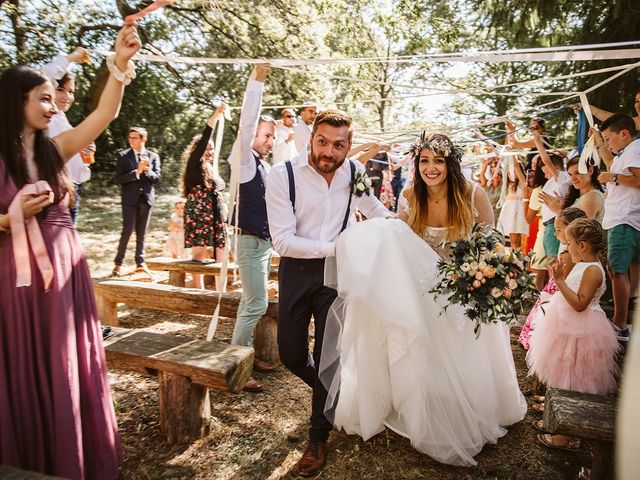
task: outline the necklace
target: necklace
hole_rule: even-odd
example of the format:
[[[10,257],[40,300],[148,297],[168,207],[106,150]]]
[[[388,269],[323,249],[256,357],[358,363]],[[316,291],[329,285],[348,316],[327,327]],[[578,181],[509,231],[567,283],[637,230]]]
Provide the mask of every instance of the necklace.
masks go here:
[[[441,197],[437,199],[434,198],[433,200],[436,205],[439,204],[440,201],[447,197],[447,194],[446,194]]]

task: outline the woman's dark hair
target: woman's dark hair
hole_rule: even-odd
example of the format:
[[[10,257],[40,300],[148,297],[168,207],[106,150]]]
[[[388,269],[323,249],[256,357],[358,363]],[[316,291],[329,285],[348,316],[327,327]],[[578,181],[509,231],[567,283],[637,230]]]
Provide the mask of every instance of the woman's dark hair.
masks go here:
[[[541,187],[545,185],[547,181],[547,179],[542,169],[543,164],[542,160],[538,156],[538,160],[536,163],[536,167],[534,171],[533,182],[532,188]]]
[[[58,79],[54,79],[57,84],[57,87],[63,87],[70,81],[75,80],[75,76],[69,72],[65,72],[65,73],[62,77]]]
[[[562,206],[563,209],[567,208],[572,206],[576,200],[580,197],[580,191],[572,185],[569,188],[568,193]],[[604,192],[604,189],[598,179],[600,172],[598,167],[594,166],[590,166],[593,170],[591,176],[591,183],[595,189],[601,192]],[[579,164],[579,157],[577,156],[570,160],[567,164],[567,170],[572,166]]]
[[[194,188],[201,185],[208,190],[215,188],[215,184],[213,168],[209,162],[203,161],[203,155],[207,145],[205,143],[204,148],[196,148],[202,139],[202,134],[195,135],[191,142],[183,153],[182,158],[185,163],[185,168],[183,176],[183,195],[186,197],[191,191]]]
[[[4,160],[8,172],[18,189],[30,182],[27,168],[26,155],[23,149],[22,136],[25,123],[24,112],[24,107],[30,92],[35,88],[50,80],[37,70],[23,66],[17,66],[4,71],[0,79],[0,113],[0,154]],[[65,173],[65,164],[54,144],[49,138],[46,130],[39,130],[35,132],[34,146],[34,161],[37,167],[40,178],[48,182],[56,196],[57,201],[61,200],[67,192],[73,192],[69,187],[70,182]]]

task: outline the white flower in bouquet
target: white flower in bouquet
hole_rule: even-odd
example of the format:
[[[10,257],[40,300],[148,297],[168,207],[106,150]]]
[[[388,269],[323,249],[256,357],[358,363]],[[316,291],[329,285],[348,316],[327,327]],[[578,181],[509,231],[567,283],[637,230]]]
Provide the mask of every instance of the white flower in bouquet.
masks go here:
[[[470,276],[474,276],[478,271],[478,264],[475,262],[471,262],[469,265],[469,274]]]
[[[370,188],[372,185],[372,180],[368,177],[364,179],[364,183],[367,188]]]
[[[469,263],[464,262],[460,267],[460,270],[465,273],[470,271],[470,267]]]
[[[509,289],[514,290],[518,287],[518,284],[516,280],[515,279],[511,279],[508,284]]]
[[[495,298],[497,298],[501,297],[503,292],[502,291],[500,288],[494,287],[491,290],[491,296]]]
[[[488,264],[483,260],[482,259],[478,265],[478,269],[482,271],[483,271],[487,268]],[[481,254],[481,258],[483,257]]]
[[[363,192],[365,189],[366,188],[364,184],[360,183],[356,185],[357,190],[358,190]]]

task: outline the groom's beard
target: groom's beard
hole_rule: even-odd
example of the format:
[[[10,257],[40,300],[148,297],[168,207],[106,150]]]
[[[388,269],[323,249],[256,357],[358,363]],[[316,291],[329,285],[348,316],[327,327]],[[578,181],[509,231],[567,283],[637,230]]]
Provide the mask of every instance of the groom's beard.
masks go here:
[[[344,163],[346,159],[346,155],[341,158],[331,157],[323,155],[316,156],[312,148],[310,154],[312,163],[319,172],[326,173],[331,173],[335,171]]]

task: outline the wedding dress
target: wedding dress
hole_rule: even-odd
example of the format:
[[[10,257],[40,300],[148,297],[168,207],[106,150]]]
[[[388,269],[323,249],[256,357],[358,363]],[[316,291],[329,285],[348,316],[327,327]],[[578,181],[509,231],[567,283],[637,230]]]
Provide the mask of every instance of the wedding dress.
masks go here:
[[[483,326],[479,339],[474,338],[473,323],[465,316],[463,307],[452,305],[445,312],[446,298],[436,298],[428,291],[439,282],[437,263],[443,254],[433,250],[444,237],[444,228],[427,228],[421,239],[401,220],[372,219],[349,227],[338,239],[336,252],[338,297],[327,318],[319,376],[329,392],[325,413],[335,426],[366,440],[384,430],[385,426],[408,438],[416,449],[443,463],[455,465],[476,465],[473,457],[488,443],[494,443],[507,432],[504,427],[524,419],[527,403],[519,389],[510,345],[508,328],[503,324]]]

